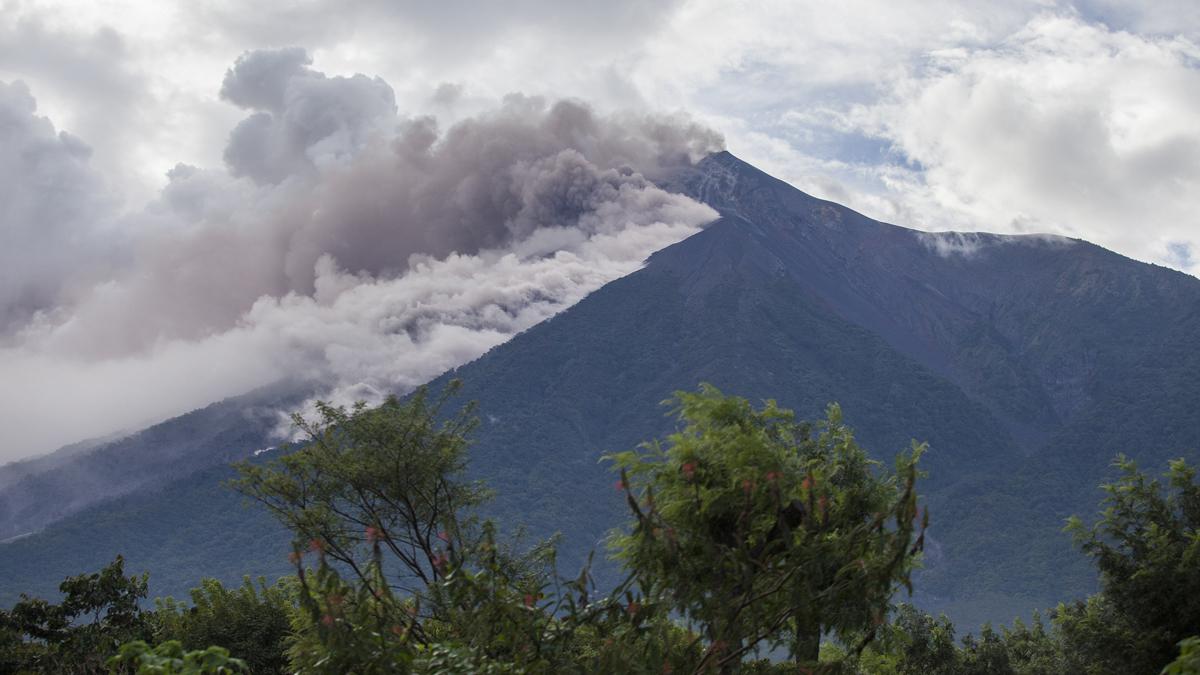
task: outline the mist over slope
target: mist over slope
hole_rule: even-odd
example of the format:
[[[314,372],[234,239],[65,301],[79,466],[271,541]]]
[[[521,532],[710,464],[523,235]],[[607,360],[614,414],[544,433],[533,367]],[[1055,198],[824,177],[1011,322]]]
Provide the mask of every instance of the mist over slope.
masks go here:
[[[243,459],[277,442],[278,411],[300,404],[316,387],[312,383],[280,382],[244,395],[232,397],[134,433],[104,441],[88,442],[68,447],[50,455],[0,467],[0,540],[29,534],[92,505],[136,491],[158,490],[178,479],[187,479],[198,471]]]

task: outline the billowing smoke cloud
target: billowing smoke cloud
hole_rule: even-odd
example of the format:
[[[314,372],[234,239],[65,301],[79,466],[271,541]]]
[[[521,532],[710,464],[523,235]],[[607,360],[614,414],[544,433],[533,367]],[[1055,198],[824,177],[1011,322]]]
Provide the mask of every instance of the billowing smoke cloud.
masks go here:
[[[354,157],[372,137],[382,133],[395,121],[396,105],[392,89],[380,79],[363,76],[329,78],[307,67],[311,62],[303,48],[253,51],[243,55],[227,73],[221,91],[221,97],[254,113],[233,129],[224,157],[233,175],[249,177],[258,183],[278,183],[291,176],[303,175]]]
[[[107,248],[102,235],[115,206],[104,194],[101,177],[87,165],[91,150],[82,140],[64,132],[56,132],[50,121],[36,115],[35,101],[23,83],[0,84],[0,225],[0,334],[29,320],[34,313],[52,304],[69,274],[93,267],[95,262],[106,257],[98,248]]]
[[[0,386],[0,425],[24,419],[24,433],[6,451],[12,456],[46,450],[58,444],[145,423],[284,377],[314,378],[329,384],[331,396],[366,397],[385,390],[409,388],[470,359],[574,303],[602,284],[636,270],[650,253],[692,234],[717,215],[709,207],[655,187],[653,180],[722,146],[720,136],[682,117],[639,114],[600,116],[582,103],[511,95],[496,109],[441,130],[432,117],[400,118],[391,88],[377,77],[328,77],[312,69],[303,49],[248,52],[227,72],[220,95],[250,113],[229,136],[225,171],[177,165],[160,197],[140,213],[121,219],[129,242],[102,256],[109,271],[100,283],[59,270],[39,297],[36,311],[6,325],[8,346],[0,350],[0,370],[15,376]]]
[[[887,99],[857,109],[851,117],[864,130],[888,142],[902,162],[879,170],[895,200],[893,213],[876,211],[880,216],[929,229],[962,229],[965,225],[990,231],[1018,233],[1049,232],[1086,239],[1138,259],[1169,264],[1189,273],[1200,273],[1193,256],[1181,255],[1200,245],[1195,199],[1200,188],[1200,72],[1196,42],[1182,37],[1143,36],[1088,22],[1078,15],[1039,15],[998,45],[948,50],[931,55],[929,66],[896,80]]]

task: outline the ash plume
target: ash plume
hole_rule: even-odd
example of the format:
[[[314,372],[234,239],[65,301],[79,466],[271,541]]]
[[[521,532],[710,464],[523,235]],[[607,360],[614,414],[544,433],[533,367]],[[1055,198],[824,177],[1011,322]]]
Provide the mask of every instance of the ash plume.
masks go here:
[[[655,187],[658,179],[722,146],[720,136],[682,116],[631,113],[600,115],[582,102],[509,95],[493,110],[442,129],[432,116],[401,116],[391,87],[376,77],[330,77],[313,69],[304,49],[249,51],[228,70],[220,91],[223,99],[248,111],[229,136],[222,170],[177,165],[158,198],[143,210],[116,218],[121,236],[76,275],[66,263],[31,299],[0,296],[0,317],[20,317],[1,324],[0,369],[18,376],[0,385],[0,416],[28,421],[12,456],[47,450],[55,445],[153,421],[287,376],[327,382],[329,396],[362,398],[382,391],[406,390],[474,357],[574,303],[600,285],[638,269],[649,253],[689,236],[717,216],[708,206]],[[56,425],[51,407],[69,410],[74,424]],[[78,223],[82,234],[99,225]]]

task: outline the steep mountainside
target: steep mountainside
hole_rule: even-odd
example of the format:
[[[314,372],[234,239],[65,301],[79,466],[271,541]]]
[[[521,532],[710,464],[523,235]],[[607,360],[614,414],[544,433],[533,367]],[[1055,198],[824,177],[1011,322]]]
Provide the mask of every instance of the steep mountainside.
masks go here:
[[[1156,472],[1168,456],[1198,457],[1200,433],[1200,279],[1132,261],[1085,242],[1055,238],[957,234],[931,235],[885,224],[798,191],[721,152],[674,179],[670,186],[717,207],[723,217],[703,232],[654,255],[643,270],[601,288],[574,307],[450,374],[466,383],[464,396],[479,400],[482,419],[471,470],[499,491],[494,512],[509,524],[526,523],[537,533],[564,532],[564,571],[596,547],[622,514],[612,475],[598,458],[672,429],[660,401],[703,380],[750,399],[772,397],[810,419],[836,400],[868,449],[885,461],[915,438],[930,443],[924,492],[934,518],[926,568],[918,582],[920,601],[967,624],[1009,618],[1089,591],[1093,574],[1060,530],[1067,513],[1092,514],[1100,495],[1095,488],[1118,450],[1139,458]],[[259,514],[231,508],[240,500],[215,488],[220,468],[85,510],[35,535],[0,547],[0,577],[38,592],[63,575],[37,563],[88,532],[87,557],[101,563],[117,551],[129,551],[132,566],[166,578],[155,590],[179,594],[191,569],[221,576],[277,571],[285,553],[282,534]],[[222,527],[241,543],[232,550],[214,544]],[[65,574],[87,568],[79,556]]]
[[[501,512],[545,528],[562,528],[572,552],[594,547],[621,508],[598,456],[662,433],[671,426],[656,403],[673,391],[707,381],[749,398],[773,397],[807,417],[817,417],[827,402],[838,401],[868,447],[885,460],[913,438],[931,443],[925,492],[934,513],[933,544],[921,582],[923,601],[971,620],[1007,616],[1085,593],[1094,575],[1060,530],[1069,513],[1091,514],[1101,495],[1096,489],[1116,452],[1127,452],[1158,472],[1168,457],[1198,455],[1200,433],[1200,373],[1200,280],[1176,272],[1132,261],[1085,242],[1056,238],[958,234],[930,235],[870,220],[844,207],[810,197],[724,153],[712,156],[672,185],[716,207],[724,217],[699,235],[655,255],[644,270],[607,286],[577,306],[457,372],[488,416],[476,455],[476,470],[501,490]]]

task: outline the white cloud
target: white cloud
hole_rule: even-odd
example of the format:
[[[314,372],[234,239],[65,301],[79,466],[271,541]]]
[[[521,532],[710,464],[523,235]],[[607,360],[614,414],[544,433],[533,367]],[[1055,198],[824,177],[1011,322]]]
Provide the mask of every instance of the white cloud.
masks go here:
[[[1038,18],[995,47],[960,51],[937,58],[932,68],[897,81],[889,98],[860,108],[854,116],[866,131],[892,142],[907,163],[884,166],[879,172],[905,224],[932,229],[981,229],[1000,232],[1047,232],[1084,238],[1140,259],[1179,266],[1189,258],[1170,252],[1200,245],[1200,218],[1196,211],[1200,183],[1200,70],[1196,67],[1200,49],[1184,37],[1143,37],[1084,22],[1079,17],[1050,15]]]

